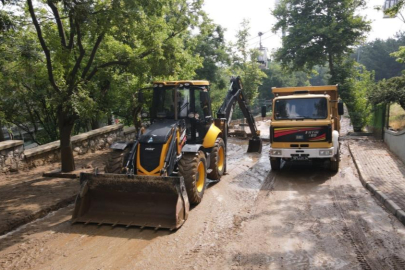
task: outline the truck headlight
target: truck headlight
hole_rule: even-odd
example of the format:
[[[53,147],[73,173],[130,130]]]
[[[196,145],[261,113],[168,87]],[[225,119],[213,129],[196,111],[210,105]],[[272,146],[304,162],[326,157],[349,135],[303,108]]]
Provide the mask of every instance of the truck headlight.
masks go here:
[[[328,156],[332,155],[332,150],[320,150],[319,153],[320,156]]]
[[[270,155],[281,155],[282,154],[282,150],[270,150]]]

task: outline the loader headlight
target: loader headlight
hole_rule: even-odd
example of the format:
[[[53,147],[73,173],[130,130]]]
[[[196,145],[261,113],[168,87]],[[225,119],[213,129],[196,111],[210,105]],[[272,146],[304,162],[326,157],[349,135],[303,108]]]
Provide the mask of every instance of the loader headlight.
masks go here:
[[[328,156],[332,155],[332,150],[320,150],[319,153],[320,156]]]
[[[270,155],[281,155],[282,154],[282,150],[270,150]]]

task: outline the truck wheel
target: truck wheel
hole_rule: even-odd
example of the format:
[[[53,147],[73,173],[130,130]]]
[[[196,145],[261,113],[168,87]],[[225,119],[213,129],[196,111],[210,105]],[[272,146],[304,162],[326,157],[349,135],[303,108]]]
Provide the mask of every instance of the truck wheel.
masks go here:
[[[215,180],[219,180],[224,173],[225,171],[226,163],[225,144],[222,138],[217,138],[217,139],[211,153],[210,162],[210,164],[209,168],[213,170],[208,174],[208,178]]]
[[[281,158],[270,158],[271,169],[274,170],[280,170],[281,164]]]
[[[105,168],[104,169],[105,173],[109,173],[118,174],[122,173],[122,169],[126,164],[130,150],[131,149],[127,148],[124,150],[114,150],[109,153]]]
[[[207,175],[206,162],[205,154],[201,151],[198,151],[198,153],[185,153],[179,162],[179,171],[180,175],[184,177],[185,184],[187,193],[190,203],[195,205],[201,202],[206,186],[206,179]]]
[[[330,170],[334,172],[338,172],[339,168],[340,158],[340,154],[338,149],[338,152],[336,156],[336,161],[331,160],[330,163]]]

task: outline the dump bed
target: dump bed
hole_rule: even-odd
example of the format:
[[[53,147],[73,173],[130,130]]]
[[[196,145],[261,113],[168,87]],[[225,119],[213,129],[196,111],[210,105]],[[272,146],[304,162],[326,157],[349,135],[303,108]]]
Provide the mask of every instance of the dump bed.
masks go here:
[[[299,92],[311,94],[326,94],[330,96],[332,102],[333,101],[337,101],[338,97],[338,85],[328,85],[324,86],[313,86],[291,87],[285,87],[281,88],[273,87],[272,89],[272,93],[276,96],[282,96],[293,95]]]

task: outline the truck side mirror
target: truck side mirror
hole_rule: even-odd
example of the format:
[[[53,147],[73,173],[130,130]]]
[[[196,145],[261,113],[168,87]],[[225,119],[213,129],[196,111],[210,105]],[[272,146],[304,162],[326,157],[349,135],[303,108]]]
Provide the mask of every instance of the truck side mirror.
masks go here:
[[[343,115],[344,113],[344,109],[343,102],[338,102],[338,113],[339,115]]]
[[[144,98],[143,93],[144,92],[140,91],[138,93],[138,101],[139,103],[143,103],[144,102]]]
[[[267,109],[265,105],[264,104],[261,108],[261,115],[263,118],[266,117],[266,113]]]

